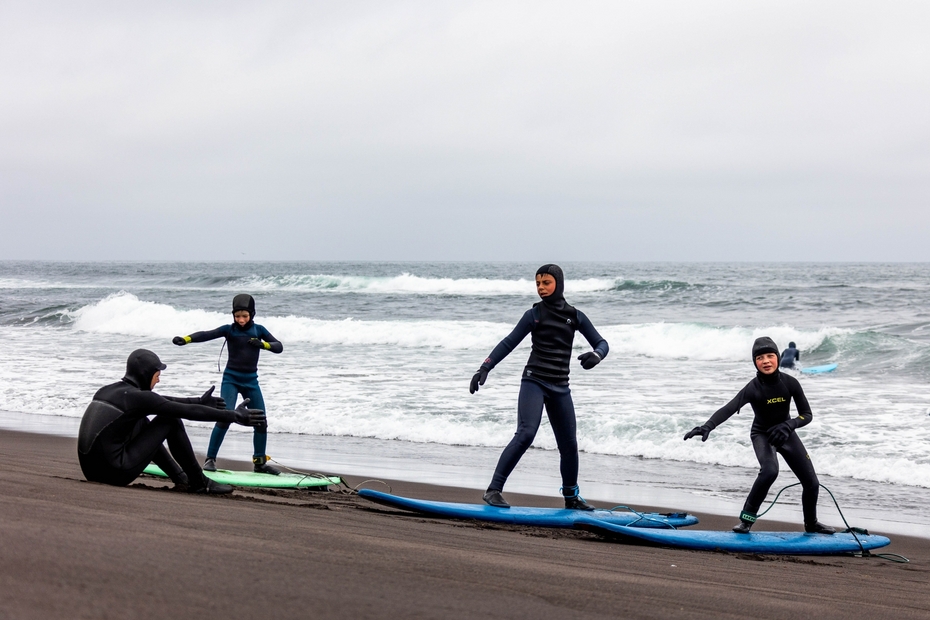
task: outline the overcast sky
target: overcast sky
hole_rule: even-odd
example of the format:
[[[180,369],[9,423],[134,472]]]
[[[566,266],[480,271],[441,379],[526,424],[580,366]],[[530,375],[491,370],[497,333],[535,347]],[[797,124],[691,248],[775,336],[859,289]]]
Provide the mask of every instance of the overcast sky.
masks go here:
[[[0,3],[0,259],[665,260],[930,260],[930,2],[656,2],[230,2],[4,2]]]

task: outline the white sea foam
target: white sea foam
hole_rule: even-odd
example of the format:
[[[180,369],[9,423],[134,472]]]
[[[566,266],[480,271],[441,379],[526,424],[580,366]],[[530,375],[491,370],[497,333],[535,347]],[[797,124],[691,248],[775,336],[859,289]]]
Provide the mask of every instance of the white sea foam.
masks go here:
[[[536,294],[534,281],[527,279],[510,280],[478,278],[431,278],[404,273],[398,276],[386,277],[348,276],[323,274],[252,277],[243,279],[237,286],[251,290],[272,290],[281,289],[312,292],[344,292],[383,294],[457,295],[468,296],[488,296],[507,295],[532,296]],[[615,279],[590,278],[579,280],[566,280],[565,288],[566,294],[610,291],[620,280]]]
[[[275,317],[270,315],[260,320],[282,342],[305,343],[320,345],[390,345],[415,348],[424,347],[451,349],[490,349],[513,329],[510,324],[479,321],[427,320],[380,321],[353,320],[323,320],[298,316]],[[615,352],[652,358],[708,361],[717,360],[746,360],[753,340],[760,335],[770,335],[780,341],[794,340],[804,349],[814,349],[829,336],[848,333],[847,329],[825,328],[815,331],[804,331],[785,326],[755,329],[741,328],[722,328],[688,323],[650,323],[642,324],[603,326],[600,331]],[[209,329],[229,322],[228,314],[199,310],[179,310],[169,305],[140,300],[130,293],[118,293],[72,312],[75,329],[87,332],[163,338]],[[585,348],[588,344],[579,336],[575,341],[576,348]]]

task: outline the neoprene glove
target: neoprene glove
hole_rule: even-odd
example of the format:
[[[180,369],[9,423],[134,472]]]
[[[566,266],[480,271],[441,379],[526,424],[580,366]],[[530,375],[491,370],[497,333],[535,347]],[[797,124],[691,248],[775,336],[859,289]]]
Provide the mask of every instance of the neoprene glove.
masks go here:
[[[684,440],[687,440],[698,435],[700,435],[702,439],[702,442],[706,442],[709,436],[711,429],[705,425],[703,425],[694,428],[690,431],[684,436]]]
[[[172,343],[175,345],[180,346],[187,344],[187,342],[184,337],[178,336],[177,336],[172,339]]]
[[[209,388],[199,399],[199,404],[220,409],[226,409],[226,405],[225,400],[221,397],[213,397],[212,395],[215,389],[215,385]]]
[[[788,439],[791,433],[794,428],[790,421],[785,421],[769,429],[767,433],[770,444],[777,448],[781,447]]]
[[[264,349],[264,342],[259,338],[250,338],[248,342],[248,344],[257,348],[261,348]]]
[[[251,399],[245,399],[234,411],[236,415],[236,423],[245,426],[260,426],[266,423],[266,417],[263,410],[246,408]]]
[[[596,366],[601,360],[600,356],[595,352],[585,352],[577,358],[581,363],[582,369],[589,370]]]
[[[479,385],[484,385],[488,376],[489,370],[482,366],[474,375],[471,380],[470,385],[470,393],[472,394],[476,393],[479,389]]]

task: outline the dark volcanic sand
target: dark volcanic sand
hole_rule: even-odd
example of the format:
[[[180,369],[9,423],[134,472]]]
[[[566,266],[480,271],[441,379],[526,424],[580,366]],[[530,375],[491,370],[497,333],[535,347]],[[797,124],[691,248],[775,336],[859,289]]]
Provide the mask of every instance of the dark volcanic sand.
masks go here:
[[[0,430],[0,619],[100,618],[199,618],[204,620],[302,618],[716,618],[930,618],[930,539],[895,536],[888,551],[909,556],[911,564],[896,564],[877,558],[830,557],[802,558],[695,552],[615,544],[582,532],[478,524],[421,518],[337,493],[278,492],[274,493],[240,492],[230,497],[193,496],[168,490],[170,485],[148,478],[127,489],[84,482],[76,457],[75,439]],[[394,492],[427,499],[479,502],[476,491],[391,481]],[[558,499],[508,494],[510,501],[528,505],[558,506]],[[734,519],[698,514],[704,529],[730,528]],[[765,522],[765,529],[794,529],[794,525]]]

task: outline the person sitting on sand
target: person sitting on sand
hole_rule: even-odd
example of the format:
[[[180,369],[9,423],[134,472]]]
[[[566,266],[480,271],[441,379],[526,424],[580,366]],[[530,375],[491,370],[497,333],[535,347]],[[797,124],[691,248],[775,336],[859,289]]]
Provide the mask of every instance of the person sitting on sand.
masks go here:
[[[782,352],[780,360],[780,367],[787,368],[795,368],[795,362],[800,360],[800,353],[796,346],[795,342],[789,342],[788,348]]]
[[[705,442],[712,431],[747,404],[751,405],[754,415],[750,436],[760,467],[760,471],[744,504],[739,523],[732,529],[737,533],[748,534],[757,517],[757,512],[778,475],[779,467],[776,453],[781,455],[802,484],[802,502],[805,531],[809,533],[833,534],[835,530],[817,521],[817,504],[819,492],[819,482],[811,460],[795,430],[812,422],[812,414],[809,404],[798,380],[779,371],[778,347],[770,337],[760,337],[753,343],[752,356],[757,374],[730,402],[718,410],[701,426],[694,428],[684,436],[685,441],[699,434]],[[792,397],[799,416],[791,419],[789,411]]]
[[[204,342],[219,338],[225,338],[228,349],[228,358],[221,385],[221,394],[230,409],[234,407],[238,393],[249,400],[253,406],[265,411],[265,405],[258,381],[257,364],[262,350],[278,353],[283,352],[283,346],[264,326],[254,323],[255,311],[255,301],[249,294],[239,294],[233,299],[232,310],[234,322],[210,331],[203,331],[184,336],[173,337],[174,345],[182,346],[192,342]],[[255,472],[278,475],[281,471],[267,463],[267,423],[254,427],[253,442],[253,468]],[[211,435],[204,467],[208,471],[216,471],[216,459],[230,423],[221,421],[216,424]]]
[[[497,345],[472,378],[469,391],[473,394],[485,383],[489,372],[517,346],[528,334],[532,333],[532,351],[523,373],[518,401],[518,425],[516,433],[502,454],[483,500],[491,506],[510,508],[502,495],[505,482],[523,455],[533,442],[539,427],[544,405],[554,433],[560,455],[562,490],[566,508],[581,510],[594,510],[579,494],[577,482],[579,462],[576,434],[576,417],[569,387],[570,358],[575,331],[580,331],[594,349],[579,356],[583,369],[590,370],[608,354],[608,345],[584,314],[567,303],[563,297],[564,277],[560,266],[548,264],[539,268],[536,274],[537,292],[542,299],[525,313],[512,332]]]
[[[82,418],[78,438],[78,455],[81,468],[87,480],[118,486],[126,486],[136,479],[151,461],[159,466],[175,484],[193,493],[223,494],[232,492],[232,486],[218,484],[205,477],[198,463],[182,420],[217,421],[252,426],[264,424],[265,416],[261,410],[241,408],[231,411],[226,409],[224,399],[212,396],[213,386],[198,398],[182,398],[162,396],[152,391],[166,367],[153,351],[139,349],[129,354],[125,375],[121,381],[98,389]],[[166,450],[164,444],[166,440],[170,451]]]

